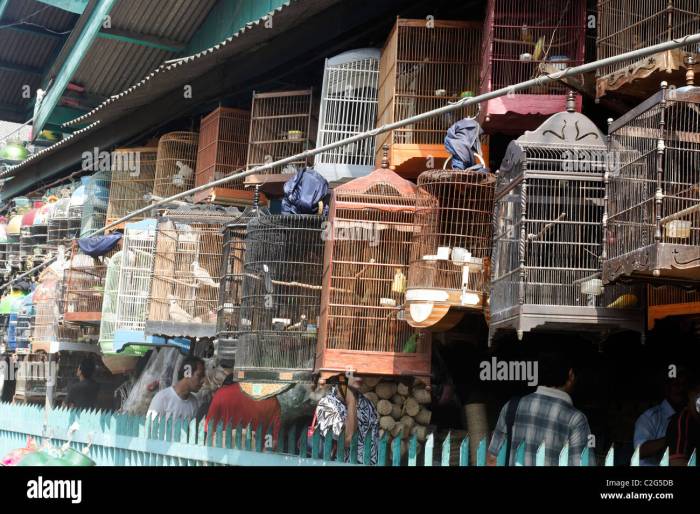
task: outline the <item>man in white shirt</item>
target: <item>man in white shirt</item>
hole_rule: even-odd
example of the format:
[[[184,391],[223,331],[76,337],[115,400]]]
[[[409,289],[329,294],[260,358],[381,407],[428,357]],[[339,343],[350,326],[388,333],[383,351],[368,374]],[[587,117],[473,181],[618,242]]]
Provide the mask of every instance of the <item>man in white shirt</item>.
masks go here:
[[[197,393],[203,385],[205,374],[205,368],[204,361],[197,357],[187,357],[183,362],[178,373],[178,382],[172,386],[162,390],[153,397],[148,410],[148,417],[154,417],[161,415],[170,418],[194,419],[198,413],[199,403],[193,393]]]
[[[661,457],[666,448],[666,436],[669,420],[678,410],[682,409],[686,402],[687,377],[685,369],[675,366],[676,374],[672,377],[668,376],[668,368],[666,368],[665,398],[661,403],[645,411],[636,421],[634,433],[634,448],[639,447],[640,466],[659,466]]]

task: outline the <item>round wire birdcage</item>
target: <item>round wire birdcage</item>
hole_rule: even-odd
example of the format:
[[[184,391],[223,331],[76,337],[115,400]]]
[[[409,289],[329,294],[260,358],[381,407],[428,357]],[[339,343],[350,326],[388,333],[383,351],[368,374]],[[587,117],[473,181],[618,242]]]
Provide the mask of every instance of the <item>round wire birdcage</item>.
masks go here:
[[[199,134],[195,132],[178,131],[165,134],[160,139],[158,145],[153,192],[155,196],[165,198],[185,191],[194,187]]]
[[[111,179],[108,204],[105,223],[108,225],[127,215],[148,205],[147,196],[153,193],[157,157],[157,147],[138,147],[136,148],[120,148],[112,152],[111,165]],[[142,214],[131,218],[130,222],[135,222],[146,217]]]

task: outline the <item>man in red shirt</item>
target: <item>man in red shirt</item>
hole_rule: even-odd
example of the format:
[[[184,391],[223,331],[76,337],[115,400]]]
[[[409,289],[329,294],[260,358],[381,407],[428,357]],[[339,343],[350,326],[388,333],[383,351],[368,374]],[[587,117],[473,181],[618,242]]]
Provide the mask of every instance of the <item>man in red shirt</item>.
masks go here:
[[[224,426],[229,425],[235,428],[239,424],[245,428],[249,422],[254,430],[262,423],[262,433],[267,434],[271,430],[273,440],[271,444],[276,445],[281,423],[281,410],[279,402],[275,396],[258,400],[245,393],[241,388],[240,384],[234,381],[232,375],[228,375],[222,386],[213,396],[208,412],[206,420],[209,433],[214,432],[218,423],[222,422]]]

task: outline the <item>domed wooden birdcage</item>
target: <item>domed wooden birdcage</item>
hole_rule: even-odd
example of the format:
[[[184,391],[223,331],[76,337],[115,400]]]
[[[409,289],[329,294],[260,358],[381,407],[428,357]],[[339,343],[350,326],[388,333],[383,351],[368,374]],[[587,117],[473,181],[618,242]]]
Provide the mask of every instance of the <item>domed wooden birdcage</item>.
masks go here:
[[[249,221],[246,234],[243,288],[241,298],[238,345],[235,357],[234,373],[239,380],[274,382],[311,381],[317,342],[318,317],[320,309],[324,243],[322,234],[324,217],[313,215],[283,215],[279,216],[256,216]]]
[[[544,73],[551,73],[582,64],[584,60],[586,32],[586,0],[552,0],[545,2],[533,2],[525,4],[516,0],[489,0],[484,27],[484,41],[480,91],[484,93],[503,88],[535,78]],[[487,133],[497,132],[517,134],[534,129],[549,116],[566,109],[567,87],[557,82],[547,84],[519,91],[487,101],[482,106],[479,119]],[[575,110],[581,111],[581,97],[576,95]]]
[[[606,202],[605,257],[603,264],[603,280],[608,283],[625,277],[651,281],[700,282],[700,190],[697,171],[700,167],[700,88],[691,86],[670,90],[662,82],[662,90],[609,125],[610,155],[615,158],[608,173]]]
[[[485,168],[479,171],[450,169],[426,171],[419,176],[415,216],[416,232],[413,239],[406,294],[407,320],[411,326],[436,330],[446,330],[457,324],[467,311],[482,314],[486,303],[489,274],[489,261],[491,253],[495,177]]]
[[[641,288],[629,286],[604,286],[601,279],[602,229],[604,201],[604,174],[607,164],[607,149],[604,136],[588,118],[574,111],[574,103],[571,97],[568,111],[553,115],[535,131],[527,132],[509,145],[499,171],[496,189],[490,306],[490,334],[508,330],[517,332],[519,337],[533,329],[590,333],[597,336],[615,331],[628,330],[643,332]]]
[[[317,146],[323,146],[375,128],[377,115],[380,49],[364,48],[345,52],[326,60],[325,65],[320,108]],[[373,170],[375,161],[374,138],[369,138],[315,155],[314,168],[331,183],[342,180],[364,176]]]
[[[111,180],[105,224],[110,225],[128,214],[141,209],[149,204],[148,196],[153,194],[157,155],[157,148],[151,147],[117,148],[111,155]],[[147,216],[142,214],[131,218],[130,223],[143,219]]]
[[[412,375],[429,382],[431,364],[430,335],[410,326],[403,317],[410,250],[415,230],[416,186],[390,170],[386,147],[382,168],[334,189],[330,209],[329,225],[326,234],[325,264],[319,341],[316,366],[322,378],[349,371],[359,375]]]
[[[166,198],[185,191],[194,187],[199,134],[194,132],[179,131],[163,135],[159,140],[154,182],[153,195],[157,197]]]

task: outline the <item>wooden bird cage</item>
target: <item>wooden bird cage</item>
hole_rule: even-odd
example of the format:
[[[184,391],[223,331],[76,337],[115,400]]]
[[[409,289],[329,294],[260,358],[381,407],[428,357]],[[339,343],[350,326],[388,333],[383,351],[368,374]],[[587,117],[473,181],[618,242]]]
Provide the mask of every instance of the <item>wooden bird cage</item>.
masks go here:
[[[375,128],[377,115],[380,49],[367,48],[348,51],[334,57],[326,59],[321,97],[317,146],[324,146]],[[315,156],[314,168],[332,184],[336,182],[366,175],[373,170],[375,161],[374,138],[368,138],[351,144],[326,151]]]
[[[111,169],[111,182],[105,224],[109,225],[130,213],[142,209],[150,203],[146,198],[153,193],[157,156],[157,148],[151,147],[139,147],[137,148],[121,148],[112,152]],[[130,222],[135,222],[146,218],[146,215],[142,214],[131,218]]]
[[[700,291],[693,289],[689,290],[684,288],[667,285],[656,287],[649,285],[647,287],[647,326],[648,330],[653,330],[657,321],[668,317],[683,316],[696,316],[700,315]]]
[[[254,204],[246,208],[241,215],[225,227],[222,260],[222,280],[219,292],[219,298],[217,324],[217,356],[220,361],[233,362],[236,352],[238,335],[240,331],[239,324],[244,278],[244,264],[246,244],[246,236],[249,221],[260,216],[269,216],[270,212],[264,207],[260,207],[254,199]]]
[[[323,217],[312,215],[283,215],[279,216],[256,216],[249,221],[245,241],[244,277],[240,311],[238,346],[235,357],[234,374],[238,379],[248,381],[281,382],[311,381],[317,342],[318,317],[320,309],[323,265]]]
[[[607,185],[606,220],[606,256],[603,266],[603,280],[609,282],[625,277],[658,281],[700,282],[700,190],[697,171],[700,164],[700,87],[691,87],[669,90],[662,82],[662,90],[614,122],[609,125],[610,153],[616,159],[612,162]]]
[[[582,64],[584,60],[586,31],[586,0],[553,0],[546,2],[533,2],[525,4],[516,0],[489,0],[484,28],[484,41],[480,91],[484,93],[500,89],[535,78],[544,73],[551,73]],[[566,109],[567,87],[555,81],[490,100],[482,104],[480,119],[485,130],[489,133],[498,132],[516,134],[536,128],[549,116]],[[577,94],[575,109],[581,111],[581,98]]]
[[[356,374],[418,376],[429,382],[431,365],[430,336],[411,327],[403,318],[410,249],[415,230],[416,186],[388,169],[388,161],[385,156],[382,168],[334,189],[330,209],[330,234],[326,234],[325,260],[321,317],[316,367],[323,378],[351,370]]]
[[[312,138],[315,134],[317,125],[314,114],[313,90],[304,90],[262,93],[253,92],[250,132],[247,160],[247,169],[251,169],[286,157],[290,157],[315,146]],[[264,175],[284,173],[293,175],[300,168],[307,166],[308,161],[303,159],[262,172]]]
[[[86,196],[81,215],[81,220],[80,237],[85,237],[90,235],[97,230],[105,227],[111,183],[111,171],[101,171],[91,175],[85,186]]]
[[[245,170],[247,155],[250,125],[250,113],[244,110],[231,108],[219,107],[201,120],[200,128],[195,181],[195,185],[200,186],[212,181],[227,177],[234,174]],[[244,190],[244,184],[243,179],[205,190],[195,194],[195,202],[209,202],[221,204],[249,204],[254,196],[252,191]]]
[[[443,106],[464,96],[474,96],[478,90],[481,61],[482,24],[478,22],[398,19],[381,53],[377,126],[395,122]],[[384,144],[389,144],[389,159],[397,173],[404,177],[415,178],[423,171],[442,165],[449,155],[443,143],[448,128],[457,121],[467,116],[473,116],[478,112],[475,105],[428,119],[378,135],[376,142],[376,163],[381,161],[381,149]]]
[[[185,191],[194,187],[195,181],[194,172],[196,165],[199,135],[194,132],[179,131],[166,134],[161,137],[158,144],[153,193],[155,197],[166,198]]]
[[[601,278],[602,228],[604,202],[604,174],[607,164],[607,149],[604,136],[588,118],[574,111],[574,101],[571,97],[568,111],[553,115],[535,131],[527,132],[509,145],[501,165],[497,180],[490,303],[490,336],[502,330],[516,330],[519,336],[534,329],[568,331],[598,335],[619,330],[643,331],[641,289],[620,285],[604,287]]]
[[[631,4],[625,0],[598,0],[598,19],[596,46],[598,59],[608,58],[625,52],[657,44],[700,32],[700,9],[697,0],[648,0]],[[665,80],[673,84],[682,84],[687,71],[700,61],[700,48],[696,45],[675,49],[638,59],[631,59],[602,67],[596,70],[596,98],[611,94],[620,95],[633,100],[640,101],[652,95],[657,89],[660,81]]]
[[[145,326],[146,335],[181,337],[215,337],[220,284],[224,227],[241,214],[236,208],[197,208],[184,206],[174,209],[167,210],[159,220],[156,233],[151,283],[148,287],[148,316]]]
[[[426,171],[419,176],[416,200],[415,231],[412,247],[407,286],[406,301],[408,305],[407,320],[411,326],[436,330],[446,330],[456,325],[467,311],[475,312],[481,315],[486,304],[492,239],[492,224],[495,177],[487,171],[459,170],[446,169]]]
[[[62,300],[61,311],[65,322],[76,323],[99,323],[101,318],[106,273],[109,260],[120,248],[121,244],[119,240],[110,251],[99,257],[94,258],[81,251],[78,240],[74,240],[71,249],[71,256],[64,273],[62,289]]]

